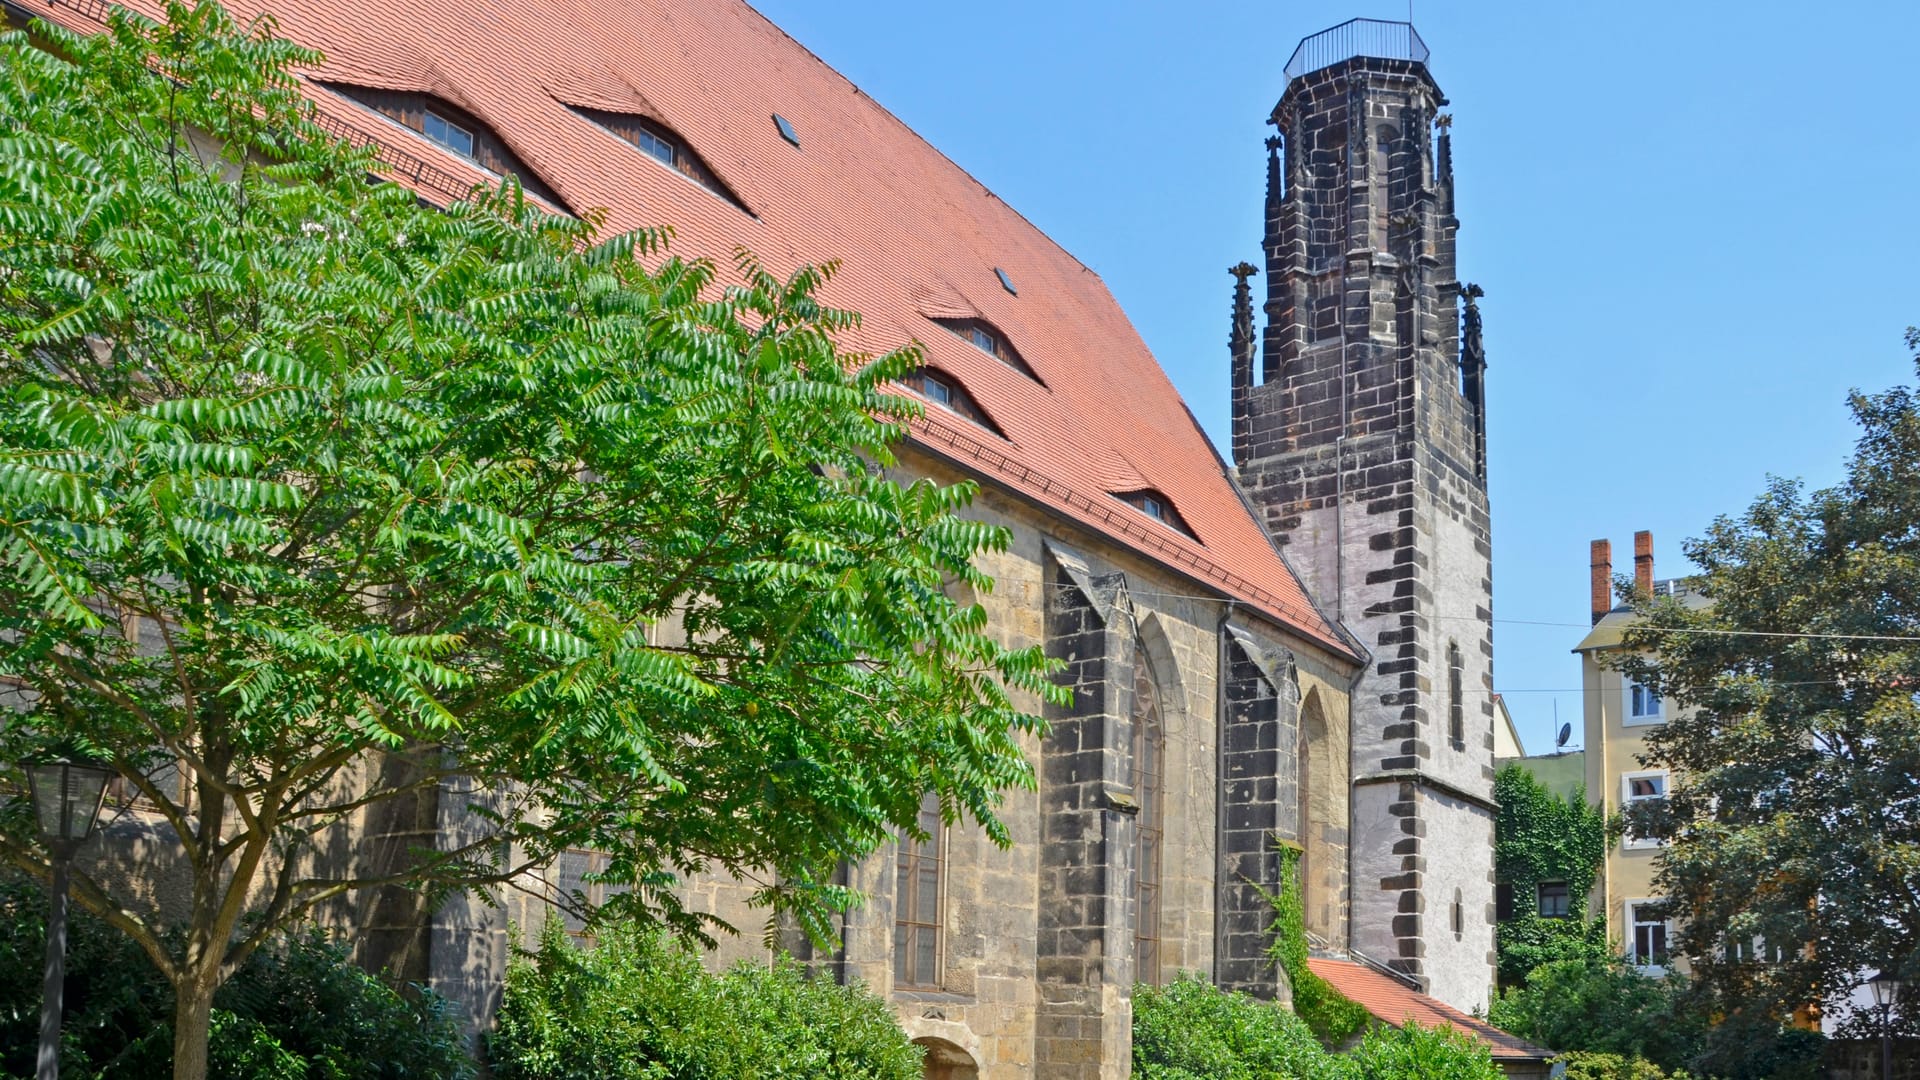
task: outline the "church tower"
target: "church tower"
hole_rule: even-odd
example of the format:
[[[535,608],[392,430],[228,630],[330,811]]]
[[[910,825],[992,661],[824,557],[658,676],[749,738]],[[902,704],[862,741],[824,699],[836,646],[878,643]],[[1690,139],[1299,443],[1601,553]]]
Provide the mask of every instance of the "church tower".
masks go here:
[[[1248,289],[1237,288],[1232,352],[1233,454],[1241,482],[1312,594],[1372,655],[1352,698],[1351,924],[1353,948],[1461,1009],[1486,1005],[1494,975],[1493,736],[1490,525],[1486,481],[1484,371],[1476,287],[1457,280],[1448,104],[1426,66],[1428,51],[1411,24],[1356,19],[1303,40],[1286,67],[1287,86],[1270,119],[1280,133],[1267,141],[1266,324],[1256,356]],[[1233,270],[1241,285],[1255,268],[1242,264]]]

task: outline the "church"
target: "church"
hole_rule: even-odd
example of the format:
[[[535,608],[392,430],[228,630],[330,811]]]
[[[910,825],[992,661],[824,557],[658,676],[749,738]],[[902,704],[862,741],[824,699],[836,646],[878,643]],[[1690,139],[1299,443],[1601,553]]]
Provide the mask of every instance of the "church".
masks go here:
[[[839,259],[826,300],[864,316],[843,346],[872,353],[922,341],[928,364],[899,390],[925,407],[897,457],[902,475],[979,484],[972,514],[1010,529],[1014,542],[982,565],[997,585],[975,599],[1002,640],[1059,658],[1075,696],[1028,745],[1038,789],[1008,794],[1009,848],[930,816],[931,842],[904,840],[844,874],[869,900],[843,919],[829,948],[796,940],[793,948],[834,978],[860,980],[891,1001],[937,1077],[1097,1079],[1129,1074],[1132,988],[1196,971],[1221,986],[1284,1000],[1290,991],[1267,952],[1284,848],[1297,852],[1314,952],[1464,1011],[1486,1006],[1494,976],[1491,523],[1486,480],[1485,357],[1475,287],[1458,280],[1448,104],[1412,25],[1356,20],[1305,38],[1286,63],[1279,102],[1244,102],[1250,129],[1264,107],[1272,136],[1248,146],[1248,169],[1265,168],[1265,230],[1221,280],[1233,445],[1216,451],[1097,273],[742,0],[639,0],[619,6],[489,0],[238,0],[237,16],[271,11],[284,35],[325,53],[303,85],[334,135],[378,148],[384,176],[441,203],[510,174],[558,214],[606,210],[608,230],[669,224],[676,252],[728,261],[743,246],[777,272]],[[540,921],[519,897],[497,906],[454,900],[416,926],[365,926],[361,960],[434,986],[484,1028],[509,954],[508,927]],[[712,958],[719,965],[756,953],[764,914],[745,906],[746,887],[721,877],[686,881],[687,902],[743,929]],[[100,30],[100,0],[6,0],[9,12]],[[550,895],[590,893],[593,852],[565,857],[539,886]],[[440,793],[439,829],[458,831],[460,796]]]

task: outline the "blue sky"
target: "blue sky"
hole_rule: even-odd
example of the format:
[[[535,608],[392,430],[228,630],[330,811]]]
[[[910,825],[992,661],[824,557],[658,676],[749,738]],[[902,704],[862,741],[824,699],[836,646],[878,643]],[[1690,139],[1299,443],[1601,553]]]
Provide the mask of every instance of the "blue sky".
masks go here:
[[[1578,662],[1569,653],[1587,623],[1587,542],[1606,536],[1629,564],[1633,530],[1653,531],[1660,577],[1686,572],[1681,543],[1719,514],[1741,511],[1773,474],[1831,484],[1854,438],[1845,395],[1913,380],[1900,332],[1919,320],[1920,158],[1912,83],[1920,4],[1578,4],[1418,0],[1412,13],[1453,113],[1461,278],[1483,284],[1489,358],[1489,466],[1494,514],[1496,676],[1531,751],[1550,749],[1554,714],[1579,726]],[[1227,445],[1228,265],[1260,256],[1264,121],[1285,85],[1281,69],[1299,38],[1357,15],[1404,20],[1406,3],[1303,1],[1261,4],[975,0],[963,5],[841,0],[755,0],[756,6],[1100,273],[1218,445]]]

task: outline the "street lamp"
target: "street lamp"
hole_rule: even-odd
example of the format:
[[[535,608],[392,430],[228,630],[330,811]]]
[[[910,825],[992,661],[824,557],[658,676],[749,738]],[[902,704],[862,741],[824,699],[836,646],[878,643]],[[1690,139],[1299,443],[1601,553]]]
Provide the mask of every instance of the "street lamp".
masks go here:
[[[29,787],[41,837],[51,857],[52,868],[41,1025],[37,1059],[37,1080],[58,1080],[59,1040],[63,1005],[64,963],[70,860],[80,845],[91,835],[111,770],[93,762],[58,759],[27,767]]]
[[[1886,1080],[1891,1077],[1892,1012],[1899,999],[1903,984],[1893,970],[1887,969],[1881,971],[1868,981],[1876,1004],[1880,1008],[1882,1016],[1882,1062],[1881,1077]]]

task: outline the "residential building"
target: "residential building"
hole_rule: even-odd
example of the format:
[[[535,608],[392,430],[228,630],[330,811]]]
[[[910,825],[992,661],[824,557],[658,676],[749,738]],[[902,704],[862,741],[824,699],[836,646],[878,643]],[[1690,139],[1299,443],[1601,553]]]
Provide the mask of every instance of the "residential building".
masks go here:
[[[1585,744],[1585,790],[1609,816],[1624,814],[1633,802],[1666,798],[1674,779],[1668,771],[1646,764],[1646,736],[1670,719],[1669,704],[1615,667],[1624,632],[1637,618],[1625,604],[1615,605],[1610,541],[1593,540],[1590,560],[1591,630],[1573,650],[1581,657]],[[1660,898],[1654,884],[1656,858],[1663,842],[1628,831],[1608,852],[1594,902],[1605,917],[1610,934],[1631,962],[1651,973],[1685,968],[1684,958],[1669,955],[1674,926],[1652,909]],[[1651,533],[1642,530],[1634,535],[1633,589],[1638,595],[1688,595],[1684,580],[1654,578]]]
[[[271,11],[282,34],[325,54],[300,82],[327,131],[377,150],[381,175],[442,203],[510,174],[557,214],[605,210],[608,231],[670,223],[676,251],[728,264],[742,246],[778,273],[840,259],[823,299],[864,315],[842,344],[872,353],[921,341],[927,365],[898,389],[926,407],[898,453],[898,476],[980,484],[972,515],[1008,528],[1012,545],[981,560],[996,589],[979,597],[993,631],[1014,646],[1039,644],[1065,664],[1075,704],[1046,710],[1051,732],[1028,742],[1039,789],[1007,795],[1008,848],[927,816],[928,842],[903,840],[844,873],[870,902],[846,916],[827,945],[788,938],[802,958],[884,994],[928,1057],[929,1077],[1121,1078],[1129,1070],[1132,987],[1199,970],[1226,987],[1284,999],[1288,987],[1267,955],[1281,844],[1303,853],[1306,929],[1329,957],[1356,955],[1457,1012],[1485,1005],[1493,980],[1491,606],[1480,293],[1456,280],[1450,134],[1423,43],[1408,23],[1345,24],[1304,40],[1289,62],[1267,149],[1266,328],[1256,334],[1247,263],[1235,268],[1228,365],[1235,398],[1233,466],[1218,455],[1099,277],[844,78],[740,0],[640,0],[628,5],[233,0],[242,20]],[[509,893],[499,905],[386,895],[345,912],[365,962],[431,986],[459,1002],[475,1029],[493,1012],[510,930],[545,918],[543,901]],[[749,931],[715,951],[716,965],[755,954],[762,915],[740,881],[702,874],[684,883],[687,904]],[[469,793],[440,789],[375,846],[393,858],[475,828]],[[103,3],[5,0],[6,12],[98,32]],[[592,894],[593,851],[566,856],[536,885],[551,897]]]

